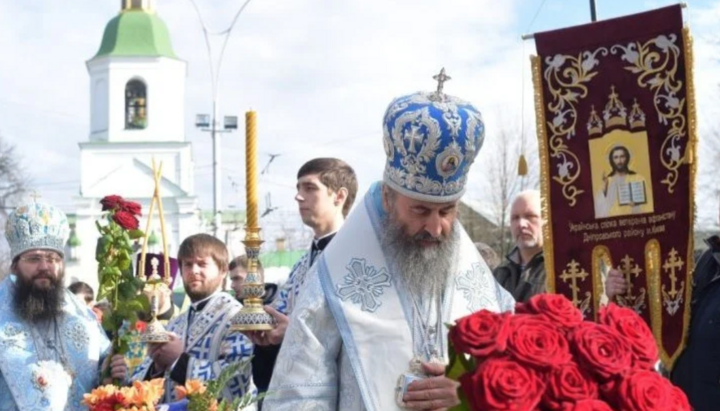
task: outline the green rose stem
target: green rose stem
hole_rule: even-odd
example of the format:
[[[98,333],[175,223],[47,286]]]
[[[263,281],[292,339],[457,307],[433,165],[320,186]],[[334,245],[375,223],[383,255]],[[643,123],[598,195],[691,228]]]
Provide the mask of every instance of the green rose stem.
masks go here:
[[[129,331],[122,333],[124,323],[130,331],[135,327],[138,311],[148,311],[149,305],[146,297],[140,293],[143,285],[142,281],[133,275],[131,257],[133,251],[130,240],[136,240],[144,237],[143,232],[137,229],[123,227],[114,218],[116,212],[131,203],[120,199],[112,209],[105,209],[104,219],[108,224],[102,225],[96,221],[96,226],[101,236],[97,243],[96,258],[98,265],[99,285],[98,300],[105,298],[109,299],[111,304],[111,312],[103,317],[102,328],[112,335],[111,351],[102,376],[102,380],[111,377],[109,361],[116,354],[125,355],[129,349]],[[125,382],[114,378],[113,384],[120,386]],[[137,209],[136,214],[140,213],[140,206],[132,202]]]

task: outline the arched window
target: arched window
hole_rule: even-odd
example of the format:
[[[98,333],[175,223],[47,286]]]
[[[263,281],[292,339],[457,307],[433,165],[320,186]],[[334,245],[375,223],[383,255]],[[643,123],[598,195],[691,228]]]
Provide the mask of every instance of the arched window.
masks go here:
[[[144,129],[147,125],[147,96],[145,84],[139,80],[132,80],[127,83],[125,91],[126,98],[125,111],[125,129]]]

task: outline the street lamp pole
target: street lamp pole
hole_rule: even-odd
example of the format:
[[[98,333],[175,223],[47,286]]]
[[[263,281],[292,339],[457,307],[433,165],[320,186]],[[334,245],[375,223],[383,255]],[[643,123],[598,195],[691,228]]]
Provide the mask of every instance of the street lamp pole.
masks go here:
[[[207,115],[197,115],[196,122],[197,127],[210,132],[213,146],[213,235],[219,239],[222,220],[222,209],[221,154],[220,150],[221,144],[220,137],[222,133],[229,132],[237,128],[237,117],[226,116],[223,128],[219,129],[218,116],[218,88],[220,69],[228,40],[233,29],[240,15],[251,0],[246,0],[234,17],[229,27],[219,32],[210,32],[204,22],[201,13],[194,0],[190,1],[195,10],[203,30],[208,55],[212,87],[212,114],[210,120]],[[212,49],[209,38],[211,34],[224,36],[223,42],[217,65],[213,64]]]
[[[220,138],[221,134],[218,131],[218,117],[216,95],[213,100],[212,127],[211,136],[213,144],[213,236],[218,238],[220,234],[220,229],[222,222],[222,217],[221,213],[222,201],[221,163],[221,158],[220,149],[221,145]]]

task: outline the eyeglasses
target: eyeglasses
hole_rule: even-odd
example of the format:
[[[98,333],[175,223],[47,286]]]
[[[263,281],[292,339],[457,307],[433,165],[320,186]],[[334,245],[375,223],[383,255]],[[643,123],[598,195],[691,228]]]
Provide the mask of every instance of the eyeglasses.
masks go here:
[[[36,254],[20,257],[20,261],[21,260],[29,264],[35,265],[39,265],[43,260],[49,265],[57,265],[63,261],[63,260],[60,256],[48,254],[46,255]]]

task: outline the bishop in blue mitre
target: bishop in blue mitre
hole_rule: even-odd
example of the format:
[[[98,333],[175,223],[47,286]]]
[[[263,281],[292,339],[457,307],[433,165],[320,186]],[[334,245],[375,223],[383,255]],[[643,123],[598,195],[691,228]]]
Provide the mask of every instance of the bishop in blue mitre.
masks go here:
[[[295,306],[263,408],[272,411],[301,410],[384,411],[404,409],[445,409],[458,404],[456,383],[444,377],[444,368],[448,360],[446,324],[481,309],[499,312],[513,309],[514,300],[496,281],[471,240],[457,219],[459,202],[465,191],[469,172],[484,140],[484,124],[480,113],[473,105],[443,92],[443,83],[449,79],[444,70],[435,77],[439,84],[436,91],[411,94],[392,100],[384,115],[382,140],[386,158],[383,180],[373,185],[310,271],[306,285]]]

